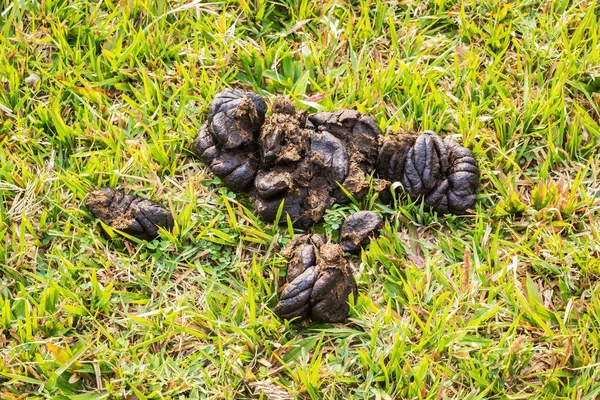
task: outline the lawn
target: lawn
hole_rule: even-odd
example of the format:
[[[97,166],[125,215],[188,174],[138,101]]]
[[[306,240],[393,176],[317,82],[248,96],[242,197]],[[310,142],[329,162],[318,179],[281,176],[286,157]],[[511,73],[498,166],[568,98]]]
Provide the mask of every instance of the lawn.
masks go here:
[[[201,398],[248,399],[597,399],[600,389],[600,3],[586,0],[444,1],[363,1],[247,0],[211,2],[172,0],[36,1],[0,0],[0,398],[121,399]],[[358,209],[373,209],[387,219],[381,236],[351,262],[360,291],[345,324],[288,323],[273,314],[286,264],[279,251],[299,230],[260,222],[248,197],[229,192],[189,150],[214,95],[226,87],[255,91],[271,102],[281,94],[310,112],[348,108],[371,114],[385,132],[434,130],[472,149],[481,167],[481,189],[475,209],[467,216],[435,215],[401,195],[387,206],[370,194],[359,202],[334,206],[315,230],[337,241],[340,222]],[[106,240],[82,200],[88,191],[105,186],[123,188],[166,205],[175,217],[176,227],[152,242]]]

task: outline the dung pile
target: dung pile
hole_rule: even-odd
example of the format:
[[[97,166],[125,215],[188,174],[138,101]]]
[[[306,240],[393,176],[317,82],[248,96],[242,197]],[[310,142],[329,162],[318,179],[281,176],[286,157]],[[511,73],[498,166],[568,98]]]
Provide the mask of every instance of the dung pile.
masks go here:
[[[366,247],[382,226],[384,221],[373,211],[360,211],[348,217],[343,223],[340,234],[341,244],[327,243],[324,236],[317,234],[308,234],[297,237],[287,244],[281,252],[288,262],[285,286],[278,302],[273,311],[282,319],[301,319],[309,318],[318,322],[343,322],[348,316],[350,308],[348,300],[351,294],[357,299],[358,289],[350,266],[343,252],[354,252]]]
[[[289,217],[297,227],[308,228],[319,222],[334,202],[349,202],[349,195],[359,200],[369,191],[368,176],[374,174],[388,187],[394,182],[399,182],[401,191],[412,198],[420,198],[431,210],[441,213],[463,214],[475,204],[479,183],[479,168],[472,152],[449,138],[442,139],[431,131],[415,134],[384,135],[374,120],[365,114],[350,110],[340,110],[309,115],[304,111],[298,112],[290,102],[282,98],[275,99],[269,116],[265,101],[255,93],[226,89],[215,96],[208,115],[192,145],[193,151],[231,191],[249,193],[261,218],[266,221],[274,221],[281,206],[283,211],[282,223]],[[324,322],[341,322],[348,317],[350,293],[357,297],[357,285],[343,251],[355,252],[366,246],[376,236],[383,225],[382,218],[373,212],[363,211],[350,216],[341,228],[341,244],[327,243],[322,235],[308,234],[292,240],[281,253],[288,259],[287,282],[274,312],[283,319],[306,318]],[[144,240],[152,240],[158,236],[159,228],[172,229],[174,222],[170,212],[156,203],[109,188],[90,192],[85,199],[85,204],[92,214],[110,227]]]
[[[201,128],[193,144],[193,150],[233,192],[249,192],[258,214],[265,221],[275,221],[282,206],[284,223],[288,216],[298,228],[308,228],[319,222],[334,202],[343,203],[349,200],[348,194],[356,199],[362,198],[369,189],[368,176],[374,173],[388,187],[394,182],[399,182],[401,190],[412,198],[420,198],[432,210],[441,213],[464,213],[474,205],[479,183],[479,169],[472,152],[449,138],[443,139],[431,132],[385,136],[374,120],[365,114],[350,110],[340,110],[309,115],[304,111],[298,112],[290,102],[278,97],[272,105],[271,115],[266,115],[266,104],[257,94],[227,89],[215,96],[207,120]],[[274,311],[282,319],[310,319],[323,322],[341,322],[347,318],[350,307],[348,301],[351,293],[357,298],[357,285],[343,251],[355,252],[366,246],[376,236],[383,225],[383,219],[373,212],[366,211],[353,214],[344,222],[340,234],[341,244],[327,243],[322,235],[309,234],[293,239],[281,252],[288,261],[286,283]]]
[[[307,116],[306,112],[297,112],[292,104],[283,98],[277,98],[273,103],[271,115],[266,116],[266,103],[256,94],[227,88],[215,96],[206,122],[201,128],[192,146],[194,152],[233,192],[249,192],[261,219],[270,222],[275,220],[280,206],[283,201],[283,223],[288,215],[297,227],[307,228],[319,222],[334,202],[343,203],[349,200],[346,192],[358,200],[368,191],[367,175],[373,174],[389,182],[401,182],[402,191],[413,198],[420,198],[435,212],[463,214],[474,205],[479,183],[479,169],[472,152],[449,138],[443,139],[429,131],[419,134],[385,136],[372,118],[360,112],[349,110],[322,112]]]

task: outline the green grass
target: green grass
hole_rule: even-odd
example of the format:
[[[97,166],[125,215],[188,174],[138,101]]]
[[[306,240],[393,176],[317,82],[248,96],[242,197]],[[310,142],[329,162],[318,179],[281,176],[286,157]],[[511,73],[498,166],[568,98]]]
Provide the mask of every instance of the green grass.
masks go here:
[[[76,399],[110,398],[409,399],[596,399],[600,395],[600,5],[595,1],[404,1],[281,1],[245,0],[219,2],[144,0],[89,2],[71,0],[21,1],[0,0],[0,397]],[[436,216],[401,198],[388,208],[369,196],[360,203],[333,207],[320,230],[335,239],[340,221],[356,208],[375,209],[388,218],[381,236],[362,256],[352,258],[360,293],[346,325],[292,324],[280,321],[272,312],[286,264],[277,252],[294,232],[258,221],[247,198],[230,193],[190,154],[189,147],[215,93],[226,87],[241,87],[269,98],[281,93],[310,111],[350,108],[371,114],[385,131],[430,129],[452,136],[474,150],[482,168],[481,191],[475,212],[467,217]],[[122,187],[167,205],[177,218],[175,230],[150,243],[107,242],[81,201],[89,189],[105,186]],[[35,72],[42,79],[30,88],[24,80]]]

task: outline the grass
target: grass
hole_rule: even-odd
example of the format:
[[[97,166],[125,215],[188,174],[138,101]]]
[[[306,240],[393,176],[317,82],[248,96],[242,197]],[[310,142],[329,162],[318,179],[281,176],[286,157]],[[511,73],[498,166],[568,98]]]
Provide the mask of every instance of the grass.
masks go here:
[[[132,0],[93,2],[53,0],[38,2],[0,0],[0,396],[5,399],[30,398],[83,399],[107,398],[412,399],[594,399],[600,397],[600,125],[600,4],[590,0],[441,1],[281,1],[247,0],[213,2]],[[385,229],[368,251],[351,259],[360,290],[347,324],[288,324],[272,314],[285,264],[277,250],[299,231],[260,222],[247,198],[228,192],[188,149],[215,93],[226,87],[242,87],[272,99],[281,93],[310,111],[350,108],[371,114],[385,131],[431,129],[454,137],[474,151],[482,169],[480,196],[473,215],[462,217],[432,215],[403,197],[386,207],[370,195],[359,203],[333,207],[318,230],[335,239],[341,220],[358,208],[374,209],[386,217]],[[126,188],[167,205],[176,217],[176,228],[150,243],[105,240],[81,201],[89,189],[105,186]],[[39,82],[24,79],[38,74]]]

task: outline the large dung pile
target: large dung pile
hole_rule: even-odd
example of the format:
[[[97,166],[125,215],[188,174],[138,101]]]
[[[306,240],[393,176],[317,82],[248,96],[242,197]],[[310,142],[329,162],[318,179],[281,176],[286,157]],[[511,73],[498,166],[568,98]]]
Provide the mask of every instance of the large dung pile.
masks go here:
[[[274,221],[283,201],[283,223],[287,214],[297,227],[307,228],[320,221],[328,208],[335,202],[343,203],[349,200],[344,190],[358,200],[368,191],[367,176],[372,173],[389,182],[401,182],[401,190],[413,198],[421,198],[434,212],[463,214],[474,205],[479,183],[479,169],[472,152],[449,138],[443,139],[429,131],[420,134],[384,136],[381,130],[371,117],[353,110],[340,110],[306,115],[305,111],[297,112],[292,104],[283,98],[277,98],[273,103],[271,115],[266,116],[266,102],[256,94],[227,88],[216,95],[210,107],[207,121],[201,128],[193,144],[193,151],[233,192],[249,192],[259,214],[264,221]]]

